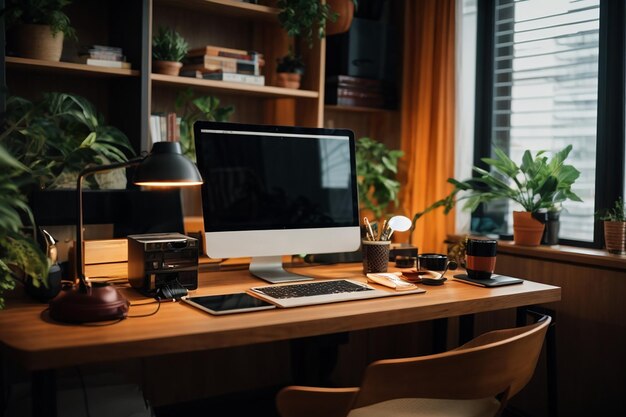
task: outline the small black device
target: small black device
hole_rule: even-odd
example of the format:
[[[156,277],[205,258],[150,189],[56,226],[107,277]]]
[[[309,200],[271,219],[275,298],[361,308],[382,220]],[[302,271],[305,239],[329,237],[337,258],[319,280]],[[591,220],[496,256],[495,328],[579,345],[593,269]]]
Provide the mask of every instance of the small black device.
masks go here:
[[[196,290],[198,285],[198,259],[199,249],[198,240],[178,233],[157,233],[153,234],[128,235],[128,279],[132,287],[137,289],[145,295],[161,298],[180,298],[186,294],[188,290]]]
[[[483,287],[496,287],[503,286],[507,285],[520,284],[525,281],[522,279],[512,277],[497,275],[493,275],[488,279],[478,279],[470,278],[465,274],[458,274],[453,276],[456,280],[464,282],[470,284]]]
[[[183,298],[184,302],[209,313],[216,315],[221,315],[234,313],[247,312],[276,308],[276,306],[268,302],[252,296],[246,293],[236,293],[230,294],[203,296]]]

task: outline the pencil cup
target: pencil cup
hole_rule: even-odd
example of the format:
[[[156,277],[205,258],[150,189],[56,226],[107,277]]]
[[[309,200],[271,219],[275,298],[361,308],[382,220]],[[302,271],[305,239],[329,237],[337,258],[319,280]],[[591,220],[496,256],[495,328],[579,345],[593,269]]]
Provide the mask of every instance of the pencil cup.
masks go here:
[[[390,241],[370,241],[362,240],[363,264],[363,274],[372,273],[376,273],[387,272],[388,263],[389,261]]]

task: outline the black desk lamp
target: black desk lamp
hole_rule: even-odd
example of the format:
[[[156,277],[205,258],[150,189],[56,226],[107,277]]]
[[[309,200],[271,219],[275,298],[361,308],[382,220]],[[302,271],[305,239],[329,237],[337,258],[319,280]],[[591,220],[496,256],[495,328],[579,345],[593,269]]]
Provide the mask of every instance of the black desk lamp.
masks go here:
[[[158,142],[153,145],[152,152],[145,157],[139,157],[124,162],[101,166],[85,168],[79,175],[77,181],[77,215],[75,253],[76,268],[79,285],[68,290],[61,291],[57,297],[50,302],[50,316],[55,320],[74,323],[99,321],[125,318],[128,312],[129,304],[125,297],[112,286],[107,283],[91,282],[86,278],[84,273],[82,184],[85,176],[98,172],[134,166],[138,166],[133,179],[134,184],[143,186],[164,187],[176,187],[202,185],[202,179],[195,165],[188,159],[182,155],[180,144],[176,142]]]

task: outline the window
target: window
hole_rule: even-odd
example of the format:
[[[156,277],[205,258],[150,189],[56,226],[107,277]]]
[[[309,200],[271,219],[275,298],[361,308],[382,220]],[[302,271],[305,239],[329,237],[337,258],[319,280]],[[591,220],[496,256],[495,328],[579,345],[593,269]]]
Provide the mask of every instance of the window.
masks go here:
[[[624,130],[623,103],[614,108],[609,102],[620,103],[608,97],[623,90],[624,24],[624,6],[601,0],[479,0],[479,46],[477,71],[482,71],[477,79],[475,164],[482,157],[491,155],[493,145],[502,149],[514,160],[519,162],[525,149],[535,152],[540,150],[557,151],[572,143],[573,150],[567,161],[582,172],[573,189],[582,199],[583,203],[565,202],[562,209],[560,237],[566,242],[592,246],[601,244],[594,216],[597,207],[606,207],[606,202],[623,193]],[[506,202],[487,205],[473,217],[474,230],[510,234],[512,229],[512,210],[518,209]],[[604,178],[607,174],[620,176],[618,187]],[[605,61],[616,54],[622,57],[618,66]],[[619,22],[623,28],[619,30],[620,41],[610,40],[617,35],[613,30]],[[620,135],[609,134],[621,120]],[[618,11],[611,24],[609,6]],[[612,156],[610,148],[622,151]],[[621,80],[615,84],[616,74],[621,74]],[[613,116],[621,111],[621,117]]]

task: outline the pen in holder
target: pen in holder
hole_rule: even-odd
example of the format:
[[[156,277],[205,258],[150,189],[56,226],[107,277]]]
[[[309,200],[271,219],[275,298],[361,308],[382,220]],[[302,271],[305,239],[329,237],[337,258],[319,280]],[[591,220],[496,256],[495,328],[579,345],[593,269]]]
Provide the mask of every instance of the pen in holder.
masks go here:
[[[377,273],[386,272],[388,266],[390,246],[390,241],[376,241],[362,240],[363,262],[363,274],[372,273]]]

